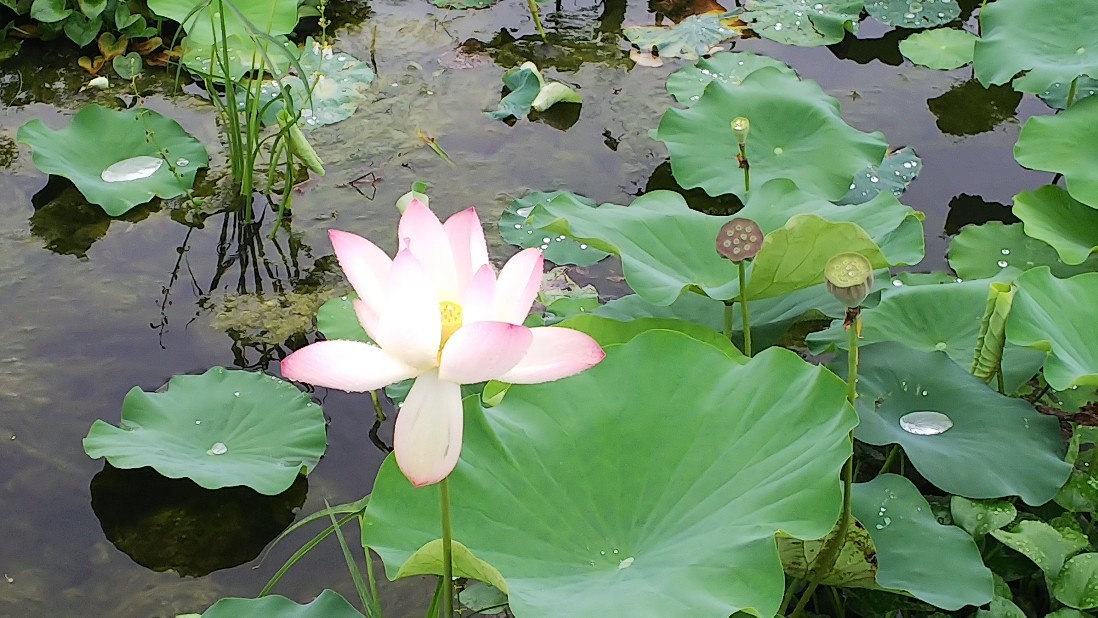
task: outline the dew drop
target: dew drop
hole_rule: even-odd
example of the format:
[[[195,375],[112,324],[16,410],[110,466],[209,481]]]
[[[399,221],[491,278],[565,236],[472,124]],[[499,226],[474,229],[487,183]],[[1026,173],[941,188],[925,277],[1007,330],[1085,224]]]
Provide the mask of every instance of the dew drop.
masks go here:
[[[520,224],[515,224],[514,227],[516,229],[521,229],[522,227],[522,225]]]
[[[909,433],[916,435],[929,436],[942,434],[953,426],[952,420],[944,414],[936,411],[918,411],[903,415],[899,420],[900,427]]]
[[[181,158],[176,160],[175,165],[178,167],[184,167],[188,165],[190,163],[188,159],[184,158]]]
[[[939,342],[935,344],[935,349],[938,351],[944,351],[948,348],[946,342]]]
[[[904,285],[902,281],[898,279],[892,281],[892,285],[896,287],[900,287]]]
[[[584,244],[580,244],[579,246],[581,250],[584,250],[588,248],[588,245]]]
[[[1084,47],[1080,47],[1075,51],[1076,55],[1082,55],[1086,53],[1086,48]]]
[[[618,566],[619,570],[621,570],[630,567],[634,562],[634,557],[629,557],[620,561]]]
[[[201,424],[201,420],[195,420],[195,425],[199,425]]]
[[[1004,260],[998,260],[997,265],[1001,268],[1005,268],[1008,266],[1008,262]]]
[[[241,392],[238,391],[234,392],[234,397],[240,397],[240,393]]]
[[[879,178],[875,176],[873,176],[869,179],[872,183],[876,183],[879,182]]]
[[[101,172],[101,179],[106,182],[127,182],[146,178],[152,175],[161,167],[164,162],[162,158],[140,155],[119,161],[109,166]]]
[[[1008,255],[1010,254],[1010,250],[1006,248],[1005,248],[1001,250],[1001,253],[1004,255]]]
[[[784,150],[783,148],[779,147],[775,147],[773,151],[775,155],[779,155],[783,154]]]
[[[221,455],[226,453],[228,449],[224,443],[220,442],[215,442],[207,452],[208,455]]]

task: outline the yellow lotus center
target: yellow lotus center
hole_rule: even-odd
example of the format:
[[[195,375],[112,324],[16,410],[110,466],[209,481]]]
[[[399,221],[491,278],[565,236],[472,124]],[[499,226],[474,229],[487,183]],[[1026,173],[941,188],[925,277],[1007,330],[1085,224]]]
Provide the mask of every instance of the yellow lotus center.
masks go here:
[[[463,325],[463,311],[461,305],[447,301],[442,301],[440,305],[442,332],[440,344],[440,354],[448,339]]]

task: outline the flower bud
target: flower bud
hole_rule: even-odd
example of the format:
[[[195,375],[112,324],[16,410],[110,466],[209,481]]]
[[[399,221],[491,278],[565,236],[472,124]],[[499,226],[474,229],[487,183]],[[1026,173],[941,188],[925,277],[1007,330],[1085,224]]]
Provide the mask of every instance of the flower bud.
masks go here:
[[[737,117],[731,121],[731,129],[737,140],[740,145],[745,145],[750,128],[750,124],[748,119],[744,117]]]
[[[830,293],[847,307],[857,307],[865,300],[873,286],[873,270],[871,262],[864,256],[858,253],[849,252],[837,254],[827,262],[824,272],[827,288]]]

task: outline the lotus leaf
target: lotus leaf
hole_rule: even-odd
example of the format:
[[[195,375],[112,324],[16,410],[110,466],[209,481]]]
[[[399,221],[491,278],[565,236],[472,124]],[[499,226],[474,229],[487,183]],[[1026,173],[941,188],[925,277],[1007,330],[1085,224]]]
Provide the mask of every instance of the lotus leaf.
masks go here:
[[[1081,547],[1075,535],[1066,536],[1049,524],[1041,521],[1025,520],[1019,522],[1009,530],[996,530],[989,532],[993,537],[1008,547],[1024,555],[1034,562],[1050,580],[1054,580],[1060,572],[1067,558],[1079,552],[1089,544],[1084,537]]]
[[[690,60],[696,60],[701,56],[708,54],[714,47],[723,41],[737,35],[737,19],[739,10],[726,13],[713,12],[690,16],[669,27],[661,26],[637,26],[623,28],[623,35],[634,45],[644,51],[655,51],[659,57],[678,57]]]
[[[942,28],[914,34],[899,43],[899,51],[915,64],[934,69],[945,70],[955,69],[972,62],[975,44],[977,37],[967,31],[949,28]]]
[[[818,538],[831,530],[841,506],[837,473],[851,451],[846,435],[856,422],[844,401],[844,384],[786,350],[771,348],[741,366],[713,347],[678,333],[652,330],[622,345],[607,347],[605,361],[578,376],[542,385],[514,385],[500,405],[483,410],[476,397],[465,398],[465,433],[461,461],[450,478],[454,538],[478,550],[479,556],[499,569],[508,584],[511,609],[517,615],[680,615],[685,607],[695,616],[726,616],[745,608],[758,615],[774,615],[783,596],[784,576],[773,536],[777,529],[797,538]],[[383,557],[390,578],[415,549],[439,536],[437,488],[413,489],[389,457],[380,469],[363,525],[363,543]],[[668,423],[668,410],[675,410],[675,423]]]
[[[905,28],[929,28],[942,25],[954,20],[960,15],[961,9],[956,0],[866,0],[865,7],[869,15],[883,24]]]
[[[834,565],[828,573],[820,580],[820,584],[850,588],[880,589],[876,582],[877,566],[876,550],[869,535],[861,524],[856,521],[849,527],[846,538]],[[784,570],[790,576],[804,580],[809,579],[809,568],[816,560],[824,544],[824,540],[805,541],[791,538],[779,533],[776,538]]]
[[[225,38],[223,43],[210,43],[197,40],[192,37],[186,37],[181,44],[184,51],[182,62],[190,71],[201,76],[205,76],[216,82],[223,82],[227,73],[229,80],[240,81],[244,76],[261,67],[270,72],[281,73],[287,69],[297,54],[297,47],[284,36],[280,35],[258,41],[246,35],[234,34]],[[225,59],[229,60],[227,68],[223,63]]]
[[[892,474],[883,474],[869,482],[854,484],[852,491],[852,511],[871,537],[877,553],[877,584],[886,588],[905,591],[922,600],[948,610],[956,610],[966,605],[981,605],[991,600],[993,587],[992,573],[983,563],[978,548],[970,536],[957,527],[941,525],[924,497],[908,478]]]
[[[101,206],[108,215],[117,216],[156,197],[170,198],[182,195],[192,186],[198,169],[207,166],[208,156],[205,148],[176,122],[148,109],[116,111],[92,104],[83,108],[74,115],[68,127],[53,131],[38,119],[27,122],[18,130],[18,141],[32,147],[34,165],[43,172],[65,177],[72,181],[89,202]],[[157,136],[155,142],[147,139],[146,130]],[[159,149],[166,151],[166,164]]]
[[[962,370],[968,371],[971,366],[988,291],[988,280],[975,280],[939,285],[902,286],[885,292],[878,306],[862,310],[862,341],[867,344],[894,340],[916,350],[945,352]],[[1043,354],[1020,346],[1008,345],[1003,364],[1006,387],[1010,393],[1037,373],[1043,361]],[[845,350],[849,338],[839,319],[827,330],[811,334],[806,338],[811,351],[818,354],[834,346]]]
[[[203,374],[173,376],[164,392],[148,393],[136,387],[127,394],[123,404],[121,425],[117,428],[101,420],[95,421],[84,441],[85,452],[94,459],[105,457],[115,467],[126,469],[150,466],[169,478],[189,478],[208,489],[245,485],[265,495],[273,495],[288,489],[301,471],[306,473],[314,467],[326,448],[325,419],[320,408],[290,384],[266,375],[215,367]]]
[[[537,111],[544,111],[558,102],[582,103],[580,95],[566,85],[559,82],[546,82],[535,64],[531,62],[525,62],[520,66],[507,70],[503,76],[504,85],[511,92],[501,100],[497,110],[486,112],[489,117],[496,119],[502,119],[512,116],[517,118],[526,116],[531,108]]]
[[[856,204],[870,201],[883,191],[887,191],[898,197],[903,194],[907,187],[918,175],[922,169],[922,161],[911,147],[904,147],[887,155],[879,166],[870,166],[855,175],[848,194],[837,203],[842,204]]]
[[[861,347],[858,376],[859,396],[856,407],[861,421],[854,435],[861,440],[874,445],[900,444],[916,469],[929,481],[945,491],[970,498],[995,498],[1017,494],[1030,505],[1043,504],[1053,497],[1070,473],[1071,467],[1063,461],[1059,425],[1055,418],[1039,414],[1025,401],[1002,396],[960,368],[944,353],[918,351],[898,343],[887,342]],[[952,427],[934,435],[918,435],[902,428],[900,418],[910,413],[924,411],[943,413],[952,423]],[[846,375],[844,359],[832,367],[842,376]]]
[[[1047,243],[1055,249],[1064,263],[1074,265],[1083,263],[1098,247],[1098,211],[1073,199],[1068,192],[1055,185],[1047,185],[1034,191],[1023,192],[1015,197],[1013,211],[1022,221],[1027,235]]]
[[[200,618],[246,618],[256,616],[277,616],[281,618],[361,618],[362,614],[358,611],[345,599],[335,591],[326,589],[309,604],[301,605],[281,595],[270,595],[254,599],[234,598],[223,598],[204,612]]]
[[[691,322],[679,319],[647,317],[631,319],[626,322],[595,315],[579,315],[564,321],[561,326],[574,329],[588,334],[604,347],[612,345],[626,343],[642,333],[652,330],[663,330],[683,333],[693,339],[710,345],[725,353],[728,357],[742,364],[748,360],[726,337],[716,330]]]
[[[1055,278],[1047,267],[1039,267],[1022,274],[1015,282],[1017,289],[1007,327],[1008,342],[1048,352],[1043,374],[1047,383],[1056,390],[1065,390],[1073,386],[1098,386],[1098,347],[1092,346],[1094,326],[1090,299],[1098,298],[1098,272],[1087,273],[1064,279]]]
[[[694,65],[682,68],[669,76],[667,82],[667,90],[681,104],[689,106],[699,99],[707,85],[712,81],[719,81],[731,86],[739,85],[749,75],[756,70],[766,67],[772,67],[789,76],[793,79],[797,79],[795,72],[786,64],[770,57],[749,52],[722,52],[700,60]]]
[[[67,8],[65,0],[34,0],[30,8],[30,14],[31,18],[37,21],[47,23],[57,22],[67,19],[73,12],[71,9]]]
[[[371,341],[358,319],[352,303],[357,296],[353,293],[348,293],[331,299],[325,302],[317,312],[316,321],[317,330],[328,340],[346,340],[367,342]]]
[[[1057,277],[1068,277],[1080,273],[1098,270],[1098,256],[1092,256],[1081,265],[1068,265],[1061,261],[1053,248],[1044,242],[1028,236],[1024,233],[1022,224],[1003,224],[999,222],[990,222],[966,227],[951,242],[948,259],[951,267],[961,279],[983,279],[988,278],[1011,279],[1025,271],[1038,266],[1049,266]]]
[[[1071,87],[1071,82],[1055,82],[1046,90],[1038,95],[1046,104],[1055,109],[1064,109],[1068,107],[1067,100]],[[1098,93],[1098,80],[1084,74],[1078,80],[1076,84],[1075,101],[1091,96]]]
[[[1098,97],[1087,97],[1056,116],[1032,116],[1023,126],[1014,150],[1014,155],[1019,164],[1031,169],[1064,174],[1067,189],[1073,198],[1093,208],[1098,208],[1098,176],[1093,172],[1098,166]]]
[[[505,593],[508,589],[506,581],[495,567],[476,557],[473,552],[458,541],[452,541],[452,566],[455,577],[461,577],[488,583]],[[407,558],[396,574],[397,579],[406,577],[443,572],[443,539],[435,539],[427,543]]]
[[[606,252],[600,251],[570,238],[556,234],[550,234],[538,227],[530,225],[527,220],[536,205],[556,199],[569,200],[578,206],[595,207],[595,202],[584,197],[567,192],[556,191],[547,193],[539,192],[531,193],[520,199],[514,200],[502,214],[499,221],[499,231],[504,240],[513,245],[525,248],[536,247],[541,248],[545,259],[559,265],[572,264],[583,266],[594,264],[608,256]]]
[[[1090,609],[1098,607],[1098,553],[1085,553],[1073,557],[1065,564],[1053,588],[1053,594],[1057,600],[1072,608],[1083,609]]]
[[[952,496],[950,502],[950,511],[954,523],[967,531],[975,540],[984,536],[989,532],[1000,529],[1014,521],[1017,516],[1017,508],[1007,500],[972,500],[959,496]]]
[[[654,137],[668,145],[674,177],[684,188],[700,187],[713,196],[734,193],[742,199],[748,198],[743,176],[737,168],[738,145],[729,128],[732,118],[744,117],[750,120],[752,129],[746,145],[753,183],[759,186],[774,178],[790,178],[804,191],[830,199],[840,199],[848,190],[853,175],[868,166],[880,164],[886,151],[885,141],[881,133],[863,133],[847,125],[839,114],[838,102],[824,93],[815,82],[790,80],[788,75],[775,68],[762,68],[748,75],[739,86],[733,87],[717,81],[710,82],[699,100],[689,110],[669,109],[664,113]]]
[[[507,599],[506,595],[497,589],[487,584],[477,581],[465,586],[459,593],[459,600],[463,606],[478,615],[497,615],[502,613],[506,610]]]
[[[957,83],[946,92],[938,96],[927,100],[928,109],[937,117],[937,127],[944,133],[958,136],[973,135],[989,131],[1006,120],[1014,116],[1022,95],[1006,86],[993,86],[986,88],[973,79]]]
[[[183,25],[188,35],[196,45],[208,45],[221,40],[223,20],[225,36],[239,35],[255,38],[264,35],[284,35],[292,32],[298,21],[297,0],[148,0],[148,6],[157,15],[171,19]]]
[[[857,33],[857,25],[864,0],[748,0],[742,19],[760,36],[785,44],[803,46],[829,45],[841,41],[847,32]]]
[[[987,5],[981,12],[982,36],[975,46],[974,63],[975,76],[984,85],[1003,84],[1022,71],[1027,73],[1012,82],[1016,90],[1035,94],[1045,91],[1057,82],[1066,83],[1081,75],[1098,75],[1098,45],[1094,39],[1093,24],[1098,22],[1098,4],[1088,0],[998,0]]]

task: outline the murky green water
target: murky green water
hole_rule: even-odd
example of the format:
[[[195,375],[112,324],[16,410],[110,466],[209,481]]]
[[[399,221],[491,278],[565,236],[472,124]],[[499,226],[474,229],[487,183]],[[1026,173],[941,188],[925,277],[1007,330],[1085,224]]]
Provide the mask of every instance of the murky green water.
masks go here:
[[[0,518],[5,536],[0,554],[0,616],[166,616],[203,609],[221,596],[253,596],[306,534],[293,537],[256,570],[253,561],[199,578],[149,570],[117,548],[133,541],[125,515],[148,512],[160,530],[187,530],[186,538],[164,538],[165,552],[203,546],[203,520],[161,521],[182,515],[159,511],[155,497],[175,489],[149,483],[134,495],[117,492],[117,480],[84,455],[80,442],[94,418],[117,422],[123,395],[134,386],[156,390],[173,374],[201,371],[215,365],[275,371],[287,338],[299,346],[313,310],[342,283],[325,236],[334,226],[369,236],[392,249],[397,214],[391,205],[416,179],[429,181],[433,207],[444,215],[475,204],[491,223],[512,199],[532,190],[568,189],[602,202],[627,203],[643,190],[668,186],[666,150],[647,135],[670,102],[662,83],[679,61],[658,69],[631,68],[618,35],[621,25],[654,23],[646,5],[563,3],[542,5],[553,47],[538,43],[523,1],[506,0],[494,8],[476,12],[446,12],[422,2],[372,4],[365,19],[339,30],[337,48],[367,60],[374,48],[379,75],[370,101],[352,119],[310,134],[329,171],[296,195],[293,223],[272,242],[224,213],[209,215],[199,228],[171,206],[145,206],[111,222],[65,183],[51,183],[31,166],[29,149],[13,144],[19,124],[36,117],[57,129],[78,107],[91,102],[114,104],[123,88],[76,93],[84,79],[68,49],[60,61],[32,49],[0,68],[0,267],[0,342]],[[1003,217],[1012,195],[1047,179],[1017,166],[1010,155],[1020,119],[1045,111],[1039,100],[1025,98],[1014,115],[1012,94],[967,86],[972,69],[940,72],[900,65],[896,36],[867,19],[859,36],[833,48],[797,49],[761,40],[739,41],[735,47],[781,58],[842,102],[844,118],[859,129],[883,131],[893,146],[913,145],[926,167],[903,201],[927,213],[927,270],[943,267],[949,232],[968,222]],[[298,493],[283,503],[254,507],[266,526],[284,526],[293,507],[309,512],[365,495],[384,454],[371,444],[369,399],[336,392],[319,392],[330,421],[328,454]],[[508,126],[481,114],[499,101],[501,71],[530,58],[551,76],[577,86],[585,100],[578,116],[558,115]],[[328,586],[355,596],[334,542],[311,555],[276,590],[303,601]],[[213,151],[218,136],[211,108],[194,96],[171,96],[152,83],[145,105],[179,121]],[[493,45],[495,61],[469,70],[445,69],[439,60],[470,37]],[[415,615],[425,588],[413,582],[386,588],[392,615]],[[420,142],[417,129],[434,137],[458,164],[451,167]],[[606,293],[620,292],[612,264],[595,269]],[[358,191],[338,186],[370,172],[381,181]],[[187,518],[210,507],[191,501]],[[238,516],[218,511],[228,529]],[[224,153],[213,153],[213,166],[224,166]],[[381,427],[379,439],[389,441],[392,427]],[[497,254],[508,251],[496,237]]]

